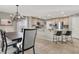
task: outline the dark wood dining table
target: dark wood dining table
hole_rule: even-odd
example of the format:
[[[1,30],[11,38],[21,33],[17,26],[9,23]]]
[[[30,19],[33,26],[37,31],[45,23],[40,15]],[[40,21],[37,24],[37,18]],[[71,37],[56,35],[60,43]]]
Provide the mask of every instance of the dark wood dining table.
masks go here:
[[[24,35],[22,33],[14,32],[7,32],[6,35],[7,38],[11,40],[14,40],[19,39],[17,40],[22,39],[22,35]]]

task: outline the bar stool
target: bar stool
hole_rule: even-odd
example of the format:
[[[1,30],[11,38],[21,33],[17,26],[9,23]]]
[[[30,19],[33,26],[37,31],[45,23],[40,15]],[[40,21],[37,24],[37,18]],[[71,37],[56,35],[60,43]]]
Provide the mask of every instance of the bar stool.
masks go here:
[[[71,39],[71,44],[73,42],[72,37],[72,31],[66,31],[65,35],[64,33],[63,35],[64,35],[66,40],[68,40],[69,36]]]
[[[56,44],[58,40],[59,42],[59,37],[61,37],[63,41],[62,35],[62,31],[58,31],[54,34],[53,35],[53,43],[55,39],[54,37],[56,37]]]

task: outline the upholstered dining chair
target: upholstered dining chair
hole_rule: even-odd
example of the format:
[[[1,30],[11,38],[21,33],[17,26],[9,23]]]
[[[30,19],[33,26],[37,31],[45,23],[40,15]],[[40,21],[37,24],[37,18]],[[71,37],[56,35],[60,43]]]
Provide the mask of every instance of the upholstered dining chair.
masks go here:
[[[2,53],[3,51],[6,55],[7,51],[7,48],[11,46],[15,46],[13,45],[17,44],[17,41],[10,41],[6,40],[8,39],[6,36],[6,32],[5,31],[1,31],[2,43]],[[12,50],[11,49],[11,51],[12,51]]]
[[[3,51],[4,43],[3,45],[4,42],[2,38],[3,38],[2,34],[3,36],[2,31],[0,28],[0,46],[2,53]]]
[[[23,55],[24,53],[24,51],[28,50],[32,48],[33,48],[33,52],[35,55],[35,41],[37,33],[37,29],[24,29],[22,41],[19,43],[17,45],[19,49],[18,53],[22,52]]]

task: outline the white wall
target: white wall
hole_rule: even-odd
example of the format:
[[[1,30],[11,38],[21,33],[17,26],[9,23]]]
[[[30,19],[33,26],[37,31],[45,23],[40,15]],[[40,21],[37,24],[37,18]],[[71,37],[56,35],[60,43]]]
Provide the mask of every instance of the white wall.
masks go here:
[[[71,19],[70,22],[70,27],[72,30],[72,37],[77,38],[79,38],[79,16],[73,16],[69,18]]]

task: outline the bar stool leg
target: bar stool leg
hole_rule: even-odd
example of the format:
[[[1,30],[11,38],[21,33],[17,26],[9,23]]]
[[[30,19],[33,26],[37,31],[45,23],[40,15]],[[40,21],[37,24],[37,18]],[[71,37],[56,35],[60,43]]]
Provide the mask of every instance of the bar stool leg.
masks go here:
[[[57,43],[57,35],[56,37],[56,45]]]
[[[72,36],[71,34],[71,43],[73,43]]]
[[[61,41],[63,45],[63,34],[61,37],[62,41]]]
[[[57,36],[57,42],[59,42],[59,40],[60,36]]]
[[[54,34],[53,36],[53,43],[54,41]]]

